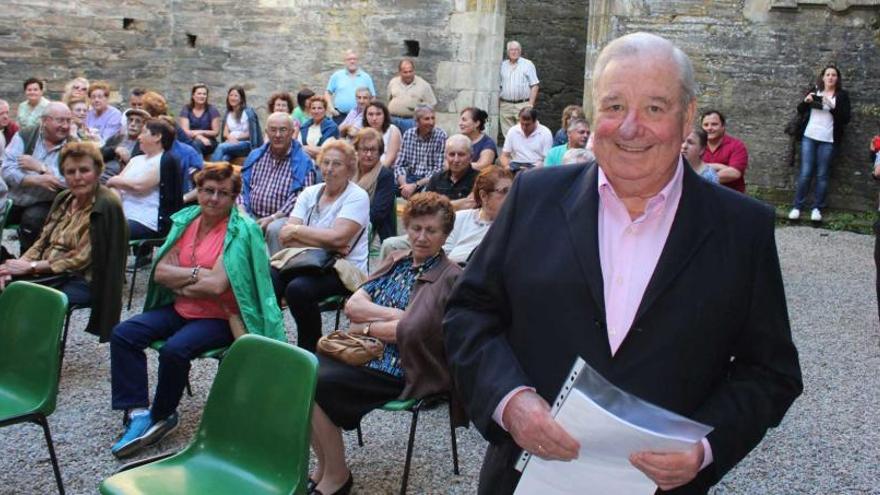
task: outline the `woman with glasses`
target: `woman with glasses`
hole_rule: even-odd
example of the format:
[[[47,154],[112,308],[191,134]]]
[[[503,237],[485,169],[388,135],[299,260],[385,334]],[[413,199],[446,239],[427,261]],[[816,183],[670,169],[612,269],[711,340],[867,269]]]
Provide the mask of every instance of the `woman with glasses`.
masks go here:
[[[358,170],[355,181],[358,185],[367,192],[370,200],[370,223],[374,232],[383,240],[396,234],[395,203],[394,197],[396,186],[392,170],[381,165],[380,157],[384,152],[384,144],[382,134],[371,128],[360,129],[353,142],[357,155],[357,162]]]
[[[158,260],[149,283],[144,312],[116,326],[111,339],[112,408],[126,412],[127,429],[111,451],[117,457],[126,457],[160,440],[178,425],[177,407],[185,387],[192,359],[209,350],[230,346],[237,334],[248,332],[262,335],[282,341],[286,340],[281,313],[275,302],[268,272],[268,259],[261,229],[253,220],[240,213],[234,204],[242,186],[240,176],[228,162],[207,164],[196,176],[198,204],[182,210],[173,216],[173,226],[166,241],[157,254]],[[148,382],[145,349],[158,339],[166,342],[159,352],[158,382],[151,408],[148,396]]]
[[[333,139],[323,145],[317,159],[325,183],[308,186],[298,196],[288,221],[280,230],[279,237],[282,246],[289,248],[319,248],[337,253],[340,257],[332,270],[321,273],[304,273],[291,275],[279,269],[287,262],[287,258],[297,254],[297,250],[286,249],[273,256],[273,280],[278,298],[285,299],[297,326],[297,345],[314,353],[322,332],[319,303],[328,297],[351,294],[366,279],[368,250],[366,229],[369,221],[370,206],[368,194],[352,181],[357,169],[357,160],[354,148],[345,141]]]
[[[473,191],[473,197],[477,208],[457,211],[453,229],[443,246],[443,250],[451,261],[461,264],[466,263],[474,250],[478,247],[500,210],[512,185],[513,177],[511,171],[492,165],[481,171],[475,181]]]
[[[63,94],[61,100],[64,103],[70,105],[72,98],[80,98],[87,99],[89,95],[87,95],[90,82],[84,77],[78,77],[65,84]]]

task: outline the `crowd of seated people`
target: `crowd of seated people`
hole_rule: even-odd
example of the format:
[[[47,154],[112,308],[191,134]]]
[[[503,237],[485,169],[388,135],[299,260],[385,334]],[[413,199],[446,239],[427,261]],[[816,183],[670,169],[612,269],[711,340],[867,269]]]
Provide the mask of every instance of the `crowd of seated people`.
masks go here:
[[[509,165],[519,149],[500,155],[497,143],[486,133],[488,111],[473,106],[459,111],[458,133],[450,137],[437,125],[433,89],[415,73],[413,61],[403,60],[388,92],[395,111],[377,97],[371,77],[358,66],[357,55],[350,51],[325,90],[273,91],[263,110],[248,105],[244,85],[232,85],[227,89],[224,115],[210,102],[208,85],[192,85],[187,104],[173,117],[164,94],[135,86],[120,109],[111,104],[112,84],[78,77],[66,83],[59,102],[44,97],[46,83],[33,77],[24,82],[26,100],[18,106],[18,122],[10,118],[10,104],[0,99],[0,137],[2,169],[0,199],[13,199],[8,222],[17,224],[21,256],[0,263],[0,290],[14,280],[31,280],[65,291],[70,303],[92,308],[87,330],[111,345],[111,407],[124,413],[123,433],[110,450],[118,458],[131,456],[168,435],[179,423],[177,411],[192,359],[209,350],[228,347],[240,333],[255,333],[287,341],[281,309],[288,308],[294,320],[296,344],[315,353],[323,331],[320,305],[330,297],[341,297],[352,331],[373,336],[386,343],[382,357],[357,368],[321,356],[313,441],[319,461],[312,476],[317,493],[342,493],[351,482],[338,428],[354,428],[364,414],[391,399],[419,397],[452,389],[438,337],[445,301],[456,278],[500,211],[514,178]],[[142,245],[136,253],[152,264],[143,312],[119,323],[129,239],[155,239],[158,249],[150,262],[153,246]],[[289,261],[315,248],[335,254],[333,269],[318,272],[286,270]],[[159,378],[152,396],[148,387],[145,349],[163,341],[159,354]],[[379,266],[369,270],[370,243],[385,241]],[[525,112],[521,124],[540,125],[534,113]],[[397,237],[399,202],[402,206],[404,235]],[[267,115],[263,126],[257,110]]]

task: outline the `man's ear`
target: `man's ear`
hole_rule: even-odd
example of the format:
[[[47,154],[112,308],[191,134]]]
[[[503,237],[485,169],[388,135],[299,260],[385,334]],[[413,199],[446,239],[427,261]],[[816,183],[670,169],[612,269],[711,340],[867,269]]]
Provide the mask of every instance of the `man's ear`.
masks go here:
[[[687,137],[691,132],[694,120],[696,113],[696,99],[691,99],[686,108],[684,112],[683,118],[683,122],[682,135]]]

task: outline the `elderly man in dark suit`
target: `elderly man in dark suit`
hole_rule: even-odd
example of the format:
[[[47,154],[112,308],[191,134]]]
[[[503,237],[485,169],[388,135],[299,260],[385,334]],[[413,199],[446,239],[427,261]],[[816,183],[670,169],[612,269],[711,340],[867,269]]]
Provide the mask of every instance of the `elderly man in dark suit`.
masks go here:
[[[687,56],[664,38],[640,32],[614,40],[600,54],[593,72],[594,140],[595,163],[528,172],[517,180],[498,218],[473,257],[448,305],[444,326],[447,349],[455,383],[477,428],[490,441],[480,478],[480,493],[511,493],[520,476],[512,467],[522,449],[547,459],[575,459],[580,445],[552,418],[549,406],[578,355],[614,384],[653,403],[714,427],[712,432],[688,452],[667,454],[647,452],[634,453],[629,460],[664,490],[676,493],[704,493],[758,444],[769,427],[777,425],[802,388],[798,356],[792,340],[774,236],[774,211],[755,200],[701,180],[680,157],[680,145],[691,129],[696,108],[693,69]]]

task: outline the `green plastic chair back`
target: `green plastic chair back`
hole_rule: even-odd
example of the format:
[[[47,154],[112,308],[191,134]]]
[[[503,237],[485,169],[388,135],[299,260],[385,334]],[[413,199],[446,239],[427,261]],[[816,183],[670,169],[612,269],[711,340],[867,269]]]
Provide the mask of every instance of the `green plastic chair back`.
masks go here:
[[[218,494],[278,494],[305,493],[308,477],[310,423],[317,373],[317,359],[310,353],[285,343],[250,334],[237,339],[223,359],[209,395],[199,428],[193,440],[183,451],[172,457],[116,474],[103,482],[100,488],[101,494],[191,493]]]
[[[407,411],[411,410],[416,403],[417,399],[402,400],[404,401],[396,400],[390,401],[384,404],[381,408],[386,411],[397,412],[403,411]]]
[[[201,354],[197,357],[201,359],[206,359],[213,358],[221,361],[223,357],[227,351],[229,347],[221,347],[219,348],[211,349]],[[150,343],[149,347],[154,350],[158,352],[163,348],[166,343],[166,340],[157,340]]]
[[[0,232],[6,228],[6,224],[11,208],[13,205],[13,201],[10,197],[4,201],[4,208],[0,216]]]
[[[48,417],[55,409],[59,378],[61,334],[65,319],[67,306],[67,296],[55,289],[28,282],[13,282],[0,295],[0,420],[35,413],[41,413]]]

